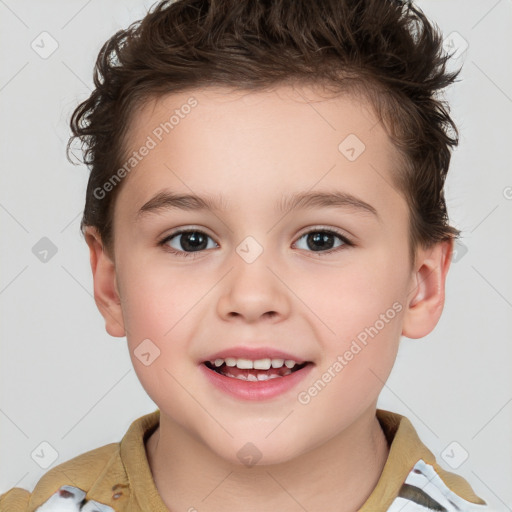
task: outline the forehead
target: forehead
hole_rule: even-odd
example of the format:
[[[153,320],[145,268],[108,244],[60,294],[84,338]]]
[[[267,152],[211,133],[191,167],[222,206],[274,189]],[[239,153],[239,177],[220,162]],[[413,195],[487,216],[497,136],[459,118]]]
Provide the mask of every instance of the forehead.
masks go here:
[[[270,90],[242,91],[212,87],[171,94],[147,101],[132,118],[126,141],[127,155],[137,153],[118,198],[124,204],[123,215],[133,215],[154,193],[166,188],[183,193],[208,193],[222,198],[222,206],[236,208],[252,205],[268,210],[268,202],[277,195],[315,189],[336,188],[341,189],[384,207],[387,199],[404,202],[394,185],[393,173],[398,165],[399,157],[382,124],[378,121],[370,104],[361,97],[346,93],[334,95],[319,87],[283,85]]]

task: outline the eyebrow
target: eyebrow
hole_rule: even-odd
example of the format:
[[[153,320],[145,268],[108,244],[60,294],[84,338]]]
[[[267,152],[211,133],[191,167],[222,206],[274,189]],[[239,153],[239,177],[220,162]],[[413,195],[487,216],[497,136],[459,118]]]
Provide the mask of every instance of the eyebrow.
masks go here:
[[[300,209],[329,208],[337,208],[352,209],[362,213],[369,213],[373,215],[380,221],[379,213],[372,205],[349,193],[340,191],[331,191],[327,192],[303,192],[284,197],[275,206],[275,213],[282,213]],[[146,202],[138,211],[136,215],[136,222],[147,215],[175,209],[189,211],[208,211],[227,212],[227,204],[223,196],[185,194],[175,193],[166,189],[159,192]]]

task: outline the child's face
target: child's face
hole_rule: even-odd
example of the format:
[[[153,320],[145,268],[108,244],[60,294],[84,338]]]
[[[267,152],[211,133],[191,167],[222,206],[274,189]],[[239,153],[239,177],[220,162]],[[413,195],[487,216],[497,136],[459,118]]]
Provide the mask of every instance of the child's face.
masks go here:
[[[391,183],[397,164],[396,150],[371,112],[348,95],[326,100],[310,89],[296,89],[316,103],[309,104],[289,86],[272,92],[231,93],[216,89],[180,93],[146,105],[132,123],[129,153],[156,142],[125,179],[117,199],[114,218],[115,278],[121,301],[118,310],[114,300],[106,317],[108,332],[117,337],[126,333],[133,365],[145,390],[161,410],[162,425],[171,420],[223,458],[239,464],[238,451],[249,441],[262,453],[261,464],[290,460],[354,425],[357,420],[374,414],[375,403],[392,367],[419,277],[408,261],[408,205]],[[257,349],[263,347],[285,352],[310,363],[293,385],[269,398],[244,398],[213,385],[203,364],[217,353],[241,347]],[[141,207],[163,190],[179,194],[222,196],[224,211],[163,208],[139,214]],[[335,193],[352,195],[370,206],[325,206],[313,203],[307,208],[280,211],[281,203],[295,194]],[[241,385],[263,388],[288,377],[253,383],[225,377],[229,390]],[[177,236],[161,247],[158,242],[179,229],[204,232],[203,237]],[[169,134],[156,129],[178,111]],[[355,245],[349,245],[325,230],[338,232]],[[198,105],[180,109],[192,95]],[[438,317],[432,316],[424,334],[433,329]]]

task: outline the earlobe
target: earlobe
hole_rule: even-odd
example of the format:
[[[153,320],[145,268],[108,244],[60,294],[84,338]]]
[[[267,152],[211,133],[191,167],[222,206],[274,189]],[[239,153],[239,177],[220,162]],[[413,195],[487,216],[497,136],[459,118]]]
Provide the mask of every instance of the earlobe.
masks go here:
[[[117,281],[115,270],[115,264],[105,251],[99,234],[96,228],[91,226],[87,226],[84,235],[90,251],[90,262],[93,275],[94,289],[94,298],[97,306],[105,321],[105,328],[110,335],[116,337],[121,337],[125,336],[125,330]]]
[[[402,329],[402,335],[414,339],[423,337],[430,333],[438,323],[444,306],[446,277],[450,265],[453,248],[453,240],[447,240],[438,243],[427,249],[419,249],[416,269],[412,280],[413,286],[409,294]]]

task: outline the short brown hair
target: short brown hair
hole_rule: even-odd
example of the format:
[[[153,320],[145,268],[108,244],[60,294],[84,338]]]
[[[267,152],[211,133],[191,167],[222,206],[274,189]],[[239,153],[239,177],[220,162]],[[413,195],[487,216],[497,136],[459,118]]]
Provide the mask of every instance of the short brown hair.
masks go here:
[[[124,145],[133,114],[148,99],[201,87],[218,86],[243,90],[267,89],[285,83],[322,84],[336,92],[348,90],[365,95],[383,121],[400,157],[393,183],[407,200],[410,212],[410,245],[413,262],[417,244],[427,247],[436,242],[457,237],[460,232],[449,224],[443,188],[451,157],[451,148],[458,144],[458,133],[445,102],[437,97],[439,91],[455,81],[459,71],[447,72],[446,65],[449,56],[444,53],[441,32],[420,10],[409,2],[389,0],[164,0],[152,7],[143,19],[116,33],[101,47],[94,70],[94,89],[91,95],[74,110],[70,123],[73,134],[68,143],[68,156],[73,139],[80,138],[85,162],[91,169],[86,195],[85,209],[80,227],[96,226],[107,251],[114,255],[112,225],[115,200],[121,186],[116,187],[100,200],[93,192],[105,183],[120,165],[127,150]]]

